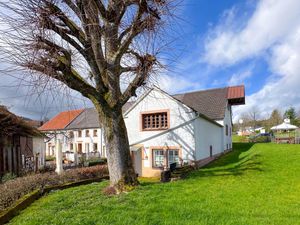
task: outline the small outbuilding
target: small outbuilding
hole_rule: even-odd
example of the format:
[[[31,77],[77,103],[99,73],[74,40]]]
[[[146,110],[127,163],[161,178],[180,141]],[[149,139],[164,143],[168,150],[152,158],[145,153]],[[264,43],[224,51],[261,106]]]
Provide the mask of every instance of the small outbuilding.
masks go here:
[[[39,168],[44,165],[44,159],[45,146],[43,142],[43,137],[41,133],[34,127],[29,125],[26,121],[10,112],[6,107],[0,105],[0,177],[7,173],[12,173],[16,175],[20,175],[29,171],[33,171]]]

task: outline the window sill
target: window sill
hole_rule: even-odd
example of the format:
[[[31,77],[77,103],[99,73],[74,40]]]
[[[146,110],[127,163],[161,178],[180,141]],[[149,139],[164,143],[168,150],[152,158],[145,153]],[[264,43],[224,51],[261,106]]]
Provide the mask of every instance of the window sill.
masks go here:
[[[154,128],[152,129],[143,129],[140,131],[162,131],[170,129],[168,128],[155,128],[157,129]]]
[[[152,166],[152,169],[159,170],[164,170],[164,167],[156,167]]]

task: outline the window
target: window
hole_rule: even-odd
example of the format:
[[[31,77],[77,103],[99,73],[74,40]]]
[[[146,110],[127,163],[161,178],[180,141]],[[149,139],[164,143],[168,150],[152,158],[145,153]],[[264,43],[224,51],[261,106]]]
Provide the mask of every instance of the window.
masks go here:
[[[94,143],[93,148],[94,151],[97,151],[98,150],[98,146],[97,143]]]
[[[93,136],[96,137],[98,136],[98,130],[93,130]]]
[[[80,129],[78,132],[78,137],[82,137],[82,131]]]
[[[169,125],[168,111],[167,113],[167,111],[163,112],[151,113],[143,113],[142,116],[142,130],[157,130],[168,129]]]
[[[168,163],[170,167],[170,164],[175,163],[177,164],[175,165],[179,165],[179,150],[168,150]]]
[[[176,163],[176,166],[179,166],[180,162],[179,154],[179,150],[177,149],[170,149],[163,148],[159,149],[153,149],[152,152],[152,163],[154,168],[161,168],[165,167],[166,164],[164,163],[167,163],[168,167],[173,163]]]
[[[73,143],[70,143],[70,150],[73,150]]]
[[[155,149],[154,151],[153,149],[153,167],[164,167],[164,150],[159,150]]]
[[[91,136],[89,134],[89,130],[86,130],[85,132],[85,136],[87,137]]]
[[[74,138],[74,132],[72,131],[70,131],[69,136],[70,138]]]
[[[226,136],[228,136],[228,125],[226,125]]]

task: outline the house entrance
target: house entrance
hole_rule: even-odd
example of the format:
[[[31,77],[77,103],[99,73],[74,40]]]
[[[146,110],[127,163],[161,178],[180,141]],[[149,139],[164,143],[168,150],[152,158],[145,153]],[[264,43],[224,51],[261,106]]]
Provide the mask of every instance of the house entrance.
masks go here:
[[[142,174],[142,154],[141,149],[140,149],[136,151],[132,151],[132,155],[131,153],[134,168],[136,173],[139,174],[140,177]]]
[[[78,153],[81,154],[82,154],[82,144],[80,143],[78,143]]]

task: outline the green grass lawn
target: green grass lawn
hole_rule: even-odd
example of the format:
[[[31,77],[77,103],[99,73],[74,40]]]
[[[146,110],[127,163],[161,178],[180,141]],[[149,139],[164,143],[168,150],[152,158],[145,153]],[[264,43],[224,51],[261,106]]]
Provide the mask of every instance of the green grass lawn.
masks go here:
[[[265,225],[275,224],[279,225],[300,224],[300,145],[278,145],[277,144],[234,144],[234,151],[224,156],[207,167],[192,173],[187,179],[165,184],[143,181],[141,186],[130,193],[112,197],[108,197],[101,194],[101,189],[106,186],[108,182],[87,185],[51,193],[37,201],[12,220],[10,224],[35,224],[39,225],[54,224],[84,224],[88,225],[99,224],[151,224],[155,225],[162,224],[191,224],[215,225],[219,224],[256,225],[260,224]]]
[[[236,135],[232,135],[232,140],[234,143],[247,142],[248,142],[248,137],[246,136],[239,136],[235,134]]]

